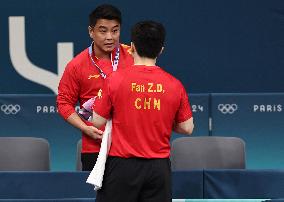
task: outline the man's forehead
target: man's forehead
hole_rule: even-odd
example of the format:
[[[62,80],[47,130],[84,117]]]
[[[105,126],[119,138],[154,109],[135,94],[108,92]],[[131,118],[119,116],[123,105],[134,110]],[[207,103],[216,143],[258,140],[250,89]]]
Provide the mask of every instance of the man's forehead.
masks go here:
[[[120,27],[120,23],[116,20],[100,19],[98,21],[97,19],[96,27],[103,28],[105,27],[106,28]]]

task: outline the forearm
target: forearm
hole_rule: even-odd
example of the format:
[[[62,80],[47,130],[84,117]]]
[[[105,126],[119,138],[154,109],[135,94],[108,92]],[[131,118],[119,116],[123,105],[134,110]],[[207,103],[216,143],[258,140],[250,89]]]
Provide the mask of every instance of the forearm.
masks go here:
[[[93,125],[98,128],[99,128],[104,125],[105,125],[107,121],[108,120],[103,117],[99,115],[95,112],[93,110]]]
[[[193,120],[193,118],[191,118],[183,122],[179,123],[175,123],[173,129],[175,132],[183,134],[191,135],[193,131],[194,127]]]
[[[65,120],[73,126],[81,130],[81,131],[85,131],[84,130],[87,125],[84,122],[78,115],[76,112],[73,113]]]
[[[74,113],[73,113],[66,119],[68,123],[69,123],[73,126],[79,129],[85,134],[96,140],[97,139],[101,139],[102,137],[103,131],[100,130],[93,126],[89,126],[80,118],[76,112]]]

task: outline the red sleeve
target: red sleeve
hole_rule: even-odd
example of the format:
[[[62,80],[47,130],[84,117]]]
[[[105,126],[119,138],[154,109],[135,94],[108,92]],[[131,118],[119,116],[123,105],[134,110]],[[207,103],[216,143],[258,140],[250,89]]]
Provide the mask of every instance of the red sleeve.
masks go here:
[[[79,98],[79,96],[80,86],[78,76],[79,78],[78,72],[76,72],[76,68],[71,64],[73,63],[68,63],[63,74],[58,87],[58,94],[56,102],[57,102],[57,106],[59,114],[65,119],[67,119],[71,114],[75,112],[75,105],[76,105]]]
[[[188,96],[184,87],[181,84],[181,90],[180,105],[175,117],[175,119],[176,123],[180,123],[185,121],[191,118],[192,117],[192,113],[191,108],[189,102]]]
[[[99,115],[106,119],[109,119],[111,116],[112,106],[110,89],[109,80],[110,82],[109,78],[107,78],[104,83],[102,90],[102,93],[100,98],[98,95],[94,103],[93,107],[93,111],[94,111]]]

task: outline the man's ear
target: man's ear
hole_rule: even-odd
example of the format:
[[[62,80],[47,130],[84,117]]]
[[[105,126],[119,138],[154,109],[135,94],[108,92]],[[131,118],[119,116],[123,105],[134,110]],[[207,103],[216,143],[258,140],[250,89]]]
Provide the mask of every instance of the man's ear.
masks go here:
[[[159,55],[161,55],[164,49],[164,47],[162,47],[160,52]]]
[[[93,31],[93,27],[89,26],[88,27],[88,32],[90,37],[93,38],[92,35]]]

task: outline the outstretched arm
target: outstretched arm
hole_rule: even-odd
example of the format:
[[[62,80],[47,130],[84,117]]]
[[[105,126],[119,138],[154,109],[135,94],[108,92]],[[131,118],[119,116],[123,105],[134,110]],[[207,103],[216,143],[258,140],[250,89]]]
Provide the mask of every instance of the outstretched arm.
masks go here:
[[[179,123],[175,123],[173,129],[175,132],[183,134],[191,135],[193,131],[194,127],[193,120],[192,116],[191,118],[183,122]]]
[[[93,112],[93,121],[92,121],[94,126],[98,128],[99,128],[104,125],[106,124],[107,121],[108,120],[103,117],[99,115],[94,111]]]
[[[86,125],[78,115],[76,112],[74,112],[68,117],[66,121],[75,127],[79,129],[84,133],[96,140],[97,139],[102,139],[102,137],[103,131],[99,130],[98,127],[90,126]]]

